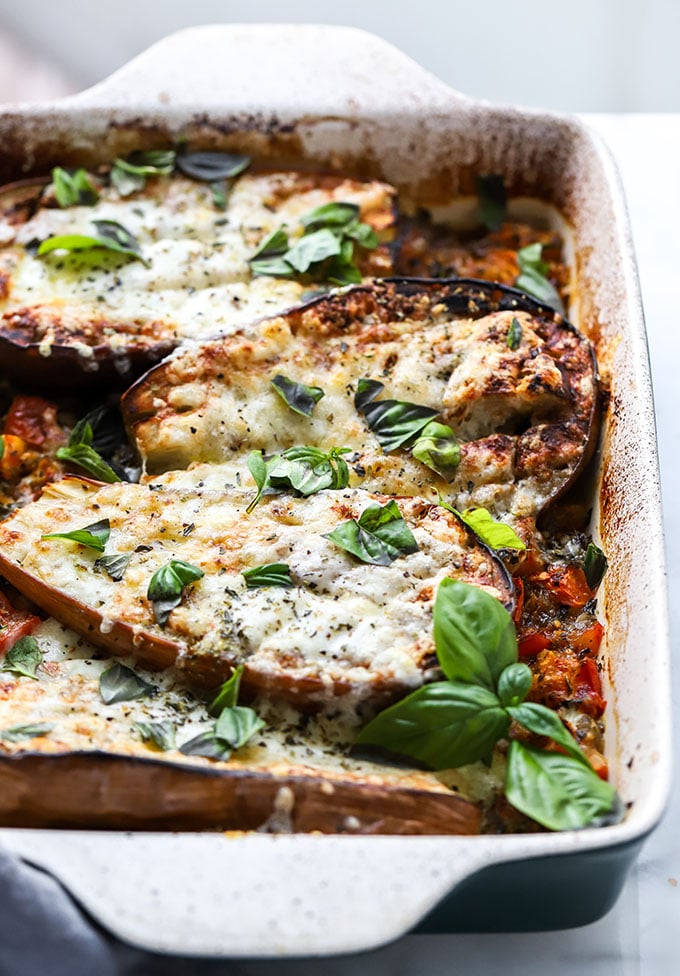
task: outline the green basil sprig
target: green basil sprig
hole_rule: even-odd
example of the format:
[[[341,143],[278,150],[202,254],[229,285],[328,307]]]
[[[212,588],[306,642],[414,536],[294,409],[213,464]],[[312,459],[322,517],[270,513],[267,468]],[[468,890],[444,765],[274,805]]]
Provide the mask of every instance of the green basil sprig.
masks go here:
[[[271,381],[271,385],[284,402],[295,412],[303,416],[310,417],[316,405],[325,395],[324,390],[319,387],[306,385],[292,380],[278,373]]]
[[[596,544],[591,541],[587,548],[583,567],[587,583],[590,589],[594,591],[600,585],[608,567],[608,562],[604,553]]]
[[[517,254],[520,269],[520,273],[515,282],[515,287],[538,299],[553,308],[561,315],[565,314],[563,303],[557,291],[553,285],[547,278],[549,267],[542,259],[542,244],[537,242],[520,249]]]
[[[23,676],[38,680],[37,669],[43,660],[43,654],[36,639],[30,635],[18,640],[6,654],[0,671],[6,671],[19,676]]]
[[[266,460],[260,451],[251,452],[247,462],[248,468],[257,486],[257,494],[245,510],[249,515],[258,504],[265,490],[284,491],[294,490],[305,497],[325,489],[337,490],[345,488],[349,482],[349,468],[342,455],[352,451],[348,448],[330,448],[327,452],[311,446],[290,448]]]
[[[41,242],[36,253],[39,258],[55,251],[82,252],[95,251],[102,251],[122,255],[129,259],[141,261],[147,268],[150,264],[141,253],[139,242],[132,234],[116,221],[108,220],[97,220],[92,222],[96,231],[96,236],[77,234],[69,234],[52,236]]]
[[[8,728],[0,731],[0,739],[10,742],[15,742],[26,741],[34,738],[46,736],[55,726],[49,723],[36,723]]]
[[[158,569],[153,573],[147,589],[147,598],[153,603],[154,615],[159,626],[164,626],[167,622],[171,611],[180,604],[186,586],[202,578],[206,574],[199,568],[182,560],[172,559],[168,563]]]
[[[99,194],[89,175],[84,169],[80,168],[72,172],[60,167],[55,167],[52,171],[52,182],[56,199],[59,206],[63,208],[79,205],[91,206],[97,203]]]
[[[96,559],[94,565],[94,569],[98,571],[103,570],[113,580],[117,582],[123,579],[131,558],[131,553],[125,554],[114,554],[104,555]]]
[[[242,571],[242,575],[246,583],[246,587],[249,589],[272,586],[289,588],[295,585],[291,577],[289,565],[283,563],[271,563],[255,567]]]
[[[122,480],[109,464],[91,447],[94,435],[92,426],[88,420],[85,418],[78,422],[71,432],[67,446],[58,448],[56,452],[56,458],[81,468],[98,480],[109,483],[114,483]]]
[[[439,505],[456,515],[466,524],[470,527],[480,540],[493,549],[510,549],[522,551],[526,549],[526,545],[508,524],[495,520],[485,507],[477,507],[466,509],[461,512],[439,498]]]
[[[509,349],[513,351],[517,350],[521,342],[522,336],[522,329],[519,320],[514,316],[511,321],[506,339],[506,344]]]
[[[160,751],[167,751],[176,748],[176,731],[175,724],[169,720],[162,721],[153,721],[149,722],[139,721],[134,723],[133,727],[138,733],[143,741],[152,744]]]
[[[417,552],[419,547],[411,531],[406,523],[396,502],[392,500],[383,506],[375,503],[364,510],[358,520],[353,519],[342,523],[324,537],[362,561],[370,564],[387,566],[399,557]]]
[[[107,518],[79,529],[63,533],[53,533],[42,535],[41,539],[63,539],[75,542],[102,553],[110,536],[110,520]]]
[[[479,218],[481,223],[490,231],[496,231],[501,227],[507,216],[507,196],[502,175],[498,174],[488,174],[475,176],[475,185],[478,197]]]
[[[517,641],[511,616],[496,599],[476,587],[446,578],[439,586],[434,608],[434,639],[438,661],[447,680],[426,685],[377,715],[360,733],[356,740],[359,744],[379,746],[398,754],[412,757],[435,769],[452,768],[481,760],[488,762],[498,740],[507,737],[512,720],[534,734],[551,738],[565,753],[546,751],[515,741],[511,743],[506,774],[506,797],[514,807],[549,829],[573,829],[616,822],[621,817],[622,808],[614,788],[599,778],[556,714],[543,705],[523,701],[533,683],[530,668],[517,661]]]
[[[105,704],[111,704],[123,701],[128,701],[150,696],[156,692],[155,686],[142,679],[136,672],[121,663],[116,663],[100,674],[99,687],[101,696]]]
[[[316,281],[327,281],[341,286],[362,281],[360,272],[355,263],[355,243],[368,250],[377,248],[379,241],[377,235],[369,225],[360,221],[360,209],[357,205],[346,202],[333,202],[319,207],[302,217],[303,234],[291,243],[287,234],[282,228],[277,229],[264,240],[248,262],[253,274],[287,278],[293,278],[305,275]]]
[[[197,755],[224,761],[230,758],[232,752],[246,744],[265,724],[251,707],[239,706],[237,702],[243,666],[239,666],[222,686],[209,707],[209,713],[217,718],[211,729],[199,734],[179,748],[182,753],[188,755]]]

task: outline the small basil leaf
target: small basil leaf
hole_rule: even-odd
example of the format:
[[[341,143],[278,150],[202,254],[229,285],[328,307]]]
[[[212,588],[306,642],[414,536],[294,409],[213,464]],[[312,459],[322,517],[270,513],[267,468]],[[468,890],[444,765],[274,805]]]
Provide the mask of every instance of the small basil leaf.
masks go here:
[[[171,174],[174,168],[176,155],[173,150],[153,150],[149,151],[136,151],[132,153],[125,159],[117,158],[114,162],[114,168],[121,170],[129,174],[142,177]]]
[[[109,175],[111,183],[121,197],[125,197],[141,190],[145,187],[146,181],[146,176],[124,169],[117,162],[113,165]]]
[[[445,577],[439,585],[433,611],[435,644],[438,659],[446,677],[453,681],[462,681],[484,686],[493,693],[503,669],[517,661],[517,644],[514,625],[510,615],[496,598],[475,586]]]
[[[109,483],[119,482],[122,480],[114,470],[100,456],[92,447],[84,443],[57,448],[56,458],[81,468],[97,480]]]
[[[246,587],[250,589],[273,586],[286,587],[292,587],[294,584],[290,574],[290,570],[288,565],[284,563],[271,563],[255,567],[242,571],[242,575],[246,583]]]
[[[564,307],[558,292],[546,276],[549,270],[548,266],[542,259],[542,246],[539,242],[519,249],[517,256],[520,269],[520,273],[515,282],[515,287],[538,299],[556,310],[559,314],[564,315]]]
[[[502,175],[496,174],[488,174],[475,177],[475,183],[479,204],[479,218],[482,224],[490,231],[497,231],[506,219],[507,211],[507,197]]]
[[[109,243],[109,246],[115,245],[124,253],[134,254],[135,256],[140,257],[140,246],[138,240],[129,231],[116,221],[110,220],[95,220],[93,223],[100,237]]]
[[[482,507],[466,509],[461,513],[445,505],[462,519],[485,544],[494,549],[504,549],[525,550],[526,546],[510,526],[505,523],[495,520],[488,511]]]
[[[377,382],[363,379],[359,381],[355,398],[355,407],[364,415],[369,426],[376,436],[383,450],[388,453],[405,445],[419,434],[438,414],[438,410],[409,402],[390,399],[376,401],[377,392],[374,387],[368,384]]]
[[[266,489],[285,490],[292,489],[306,496],[327,488],[336,490],[346,487],[349,481],[349,469],[341,454],[350,453],[348,448],[330,448],[327,453],[318,448],[304,446],[289,449],[265,462],[260,452],[252,452],[248,459],[248,467],[256,483],[258,492],[245,511],[249,513],[256,507]]]
[[[115,663],[100,675],[99,686],[101,696],[105,704],[111,704],[123,701],[127,701],[149,696],[155,692],[155,687],[143,679],[131,669],[119,663]]]
[[[69,437],[68,446],[71,447],[83,445],[86,446],[91,446],[94,437],[93,428],[87,416],[76,423]]]
[[[126,554],[114,554],[102,556],[95,560],[94,569],[100,571],[102,570],[107,573],[112,580],[119,581],[123,578],[131,558],[131,553]]]
[[[228,200],[228,196],[225,183],[216,182],[211,184],[212,198],[213,205],[217,210],[224,211],[226,210]]]
[[[77,170],[72,174],[60,167],[55,167],[52,171],[52,180],[57,202],[62,209],[78,205],[95,205],[99,198],[99,193],[91,181],[87,172],[82,168]]]
[[[196,152],[179,153],[176,158],[177,169],[191,178],[211,183],[217,180],[233,178],[243,172],[250,164],[251,160],[249,156],[215,151],[198,151]]]
[[[295,270],[280,256],[274,256],[270,258],[258,259],[250,259],[249,266],[254,276],[268,276],[288,278],[293,278],[296,274]]]
[[[584,563],[584,571],[589,588],[594,591],[598,588],[608,568],[608,562],[604,553],[596,544],[591,541],[587,548]]]
[[[239,665],[233,672],[229,678],[221,685],[217,693],[208,707],[209,714],[213,716],[218,717],[225,708],[231,708],[237,704],[238,697],[242,675],[244,669],[244,665]]]
[[[356,221],[349,224],[344,228],[344,234],[356,242],[362,247],[368,250],[375,249],[379,243],[379,237],[370,225]]]
[[[581,829],[590,826],[600,826],[618,822],[622,815],[622,806],[613,787],[599,778],[589,766],[571,757],[554,752],[546,752],[513,740],[509,751],[506,778],[506,798],[515,808],[550,830]]]
[[[288,251],[285,256],[285,261],[301,274],[307,272],[312,264],[320,263],[327,258],[340,254],[341,244],[339,238],[328,229],[322,229],[299,238]]]
[[[392,500],[383,506],[377,504],[369,506],[362,514],[358,520],[350,520],[339,525],[331,532],[323,536],[365,563],[388,566],[398,558],[418,551],[419,547],[411,531],[406,523],[396,502]]]
[[[170,614],[181,602],[181,596],[176,596],[163,599],[154,600],[153,605],[154,619],[159,626],[164,627],[168,622]]]
[[[517,318],[513,317],[510,324],[506,340],[506,344],[509,349],[514,351],[519,347],[522,337],[522,328]]]
[[[49,723],[37,723],[13,727],[0,731],[0,738],[9,742],[20,742],[47,735],[55,726]]]
[[[316,208],[302,217],[301,222],[305,228],[313,228],[317,226],[328,227],[343,227],[359,219],[360,209],[357,205],[347,202],[330,202]]]
[[[215,733],[218,738],[227,742],[232,748],[237,749],[246,744],[265,724],[252,708],[236,705],[222,710],[216,722]]]
[[[169,720],[164,721],[152,722],[139,721],[134,723],[133,727],[139,734],[143,741],[150,742],[162,751],[168,751],[176,748],[176,732],[174,723]]]
[[[26,636],[17,641],[7,653],[0,670],[9,672],[19,676],[29,677],[37,680],[37,669],[43,660],[43,654],[36,639],[30,636]]]
[[[232,748],[226,741],[219,738],[215,735],[214,731],[210,730],[202,733],[198,735],[182,745],[179,750],[183,755],[195,755],[217,760],[225,761],[229,759],[232,753]]]
[[[532,671],[525,663],[516,663],[508,666],[501,673],[498,683],[498,695],[503,705],[509,708],[520,705],[524,700],[532,685]],[[511,717],[516,717],[513,712]]]
[[[415,758],[435,769],[456,768],[488,757],[499,739],[508,733],[509,721],[496,696],[482,687],[459,683],[440,682],[424,686],[379,714],[358,734],[357,743],[381,746],[393,752]]]
[[[260,259],[278,257],[284,254],[288,250],[289,244],[288,237],[281,227],[266,237],[261,243],[257,250],[250,259],[250,262]]]
[[[246,513],[249,515],[259,502],[267,485],[268,475],[268,465],[260,451],[254,451],[249,454],[247,461],[248,468],[256,484],[257,489],[257,493],[246,509]]]
[[[460,462],[460,445],[451,428],[436,421],[431,421],[424,427],[411,449],[412,456],[446,479],[452,480]]]
[[[98,551],[103,552],[110,535],[110,520],[107,518],[79,529],[64,533],[53,533],[42,535],[41,539],[63,539],[75,542]]]
[[[42,257],[54,251],[62,250],[74,252],[103,250],[126,256],[127,258],[141,261],[146,267],[150,263],[140,254],[139,245],[135,238],[117,222],[108,220],[92,221],[98,233],[98,237],[78,234],[57,235],[44,240],[37,249],[37,257]]]
[[[180,581],[183,587],[202,578],[205,575],[203,570],[190,563],[181,560],[171,559],[170,564],[174,572]]]
[[[271,381],[272,385],[277,393],[294,412],[304,416],[310,417],[315,406],[325,394],[322,388],[311,386],[296,382],[278,373]]]
[[[588,766],[590,765],[583,752],[555,712],[545,706],[532,702],[524,702],[515,706],[508,707],[508,712],[512,718],[529,731],[537,735],[546,736],[550,738],[564,749],[569,755]]]
[[[354,407],[362,413],[366,406],[374,400],[381,392],[384,388],[384,384],[379,381],[366,378],[359,378],[354,398]]]
[[[168,620],[170,612],[180,604],[185,586],[202,578],[205,574],[200,568],[180,560],[171,559],[168,563],[156,570],[151,577],[147,590],[147,598],[153,603],[154,615],[159,626],[165,626]]]

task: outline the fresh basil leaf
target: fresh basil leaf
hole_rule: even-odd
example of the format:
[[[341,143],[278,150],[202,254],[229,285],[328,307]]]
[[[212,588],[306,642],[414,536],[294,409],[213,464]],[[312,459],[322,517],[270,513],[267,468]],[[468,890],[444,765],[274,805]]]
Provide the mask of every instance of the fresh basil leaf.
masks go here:
[[[302,274],[308,271],[311,265],[319,263],[330,257],[340,254],[341,250],[341,240],[328,229],[321,229],[298,239],[287,252],[285,256],[286,262],[294,268],[294,270]]]
[[[277,393],[294,412],[304,416],[310,417],[315,406],[325,394],[322,388],[311,386],[296,382],[278,373],[271,381],[272,385]]]
[[[73,446],[61,447],[56,450],[56,458],[81,468],[97,480],[109,483],[114,483],[122,480],[114,470],[100,456],[93,448],[86,444],[79,444]]]
[[[145,188],[146,181],[146,176],[124,169],[116,162],[112,167],[109,175],[111,183],[121,197],[126,197]]]
[[[479,218],[482,224],[489,230],[493,232],[498,230],[506,219],[507,213],[507,197],[502,175],[497,174],[475,176],[475,185],[478,197],[479,207]]]
[[[256,276],[267,276],[287,278],[293,278],[297,275],[295,271],[282,256],[274,256],[270,258],[258,259],[250,259],[249,264],[252,273]]]
[[[246,744],[265,724],[251,707],[235,705],[222,710],[216,722],[215,729],[215,735],[229,744],[232,748],[237,749]]]
[[[169,175],[174,171],[176,154],[173,150],[151,150],[149,151],[134,151],[125,159],[117,158],[114,162],[114,166],[130,174],[143,177],[161,175]]]
[[[98,551],[103,552],[110,535],[110,520],[107,518],[77,530],[64,533],[53,533],[42,535],[41,539],[63,539],[75,542]]]
[[[5,658],[0,670],[9,672],[19,676],[29,677],[38,680],[36,670],[43,660],[43,654],[36,639],[31,636],[26,636],[17,641],[10,650],[6,653]]]
[[[131,553],[126,554],[117,554],[105,555],[95,560],[94,569],[100,571],[102,570],[107,573],[112,580],[117,581],[123,580],[126,570],[131,558]]]
[[[185,586],[202,578],[205,574],[201,569],[189,563],[179,560],[171,559],[168,563],[156,570],[151,577],[147,590],[147,597],[153,604],[155,620],[159,626],[164,626],[167,622],[171,611],[180,604]]]
[[[295,586],[291,577],[289,566],[284,563],[271,563],[255,567],[242,571],[242,575],[244,578],[248,589],[273,586],[286,587],[290,587]]]
[[[260,452],[251,452],[247,463],[258,489],[257,494],[246,509],[247,514],[253,511],[266,489],[271,489],[283,491],[294,490],[306,496],[327,488],[335,490],[345,488],[349,481],[349,469],[342,455],[350,452],[350,448],[330,448],[327,453],[318,448],[305,446],[288,449],[266,461]]]
[[[522,337],[522,330],[521,325],[516,317],[513,317],[510,324],[506,340],[506,345],[510,350],[515,351],[520,345]]]
[[[73,174],[60,167],[55,167],[52,171],[52,181],[58,205],[63,208],[79,205],[91,206],[97,203],[99,195],[88,174],[84,169],[77,169]]]
[[[364,248],[368,250],[375,249],[379,244],[379,239],[377,234],[369,224],[357,221],[354,221],[344,227],[344,234]]]
[[[169,720],[164,721],[150,722],[139,721],[134,723],[133,727],[139,734],[143,741],[150,742],[162,751],[168,751],[176,748],[176,735],[175,724]]]
[[[542,246],[539,242],[519,249],[517,256],[520,269],[520,273],[515,282],[515,287],[538,299],[556,310],[559,314],[564,315],[564,307],[558,292],[546,276],[549,270],[548,266],[542,259]]]
[[[503,705],[509,709],[522,703],[531,688],[533,678],[531,670],[525,663],[509,664],[501,673],[498,682],[498,695]],[[513,712],[511,717],[516,717]]]
[[[510,526],[493,518],[486,508],[481,507],[466,509],[461,513],[445,504],[443,505],[456,514],[469,526],[482,542],[494,549],[502,549],[525,550],[526,546]]]
[[[435,645],[438,659],[446,677],[453,681],[461,681],[483,686],[494,693],[503,669],[517,661],[517,644],[514,625],[511,616],[497,599],[478,587],[446,577],[439,585],[433,612]]]
[[[355,407],[364,415],[369,426],[376,436],[383,450],[388,453],[405,445],[418,435],[438,414],[438,410],[404,401],[390,399],[380,400],[375,399],[379,391],[375,387],[376,380],[359,379],[355,400]]]
[[[123,701],[129,701],[152,695],[156,690],[154,686],[144,680],[131,669],[119,663],[115,663],[100,675],[99,688],[101,696],[105,704],[111,704]]]
[[[288,237],[281,227],[271,233],[262,241],[257,250],[249,260],[252,262],[260,258],[266,258],[279,257],[284,254],[288,250],[289,244]]]
[[[351,520],[342,523],[324,537],[362,561],[376,565],[389,565],[398,558],[418,551],[419,547],[411,531],[406,523],[396,502],[392,500],[385,505],[375,504],[365,509],[358,520]]]
[[[121,254],[128,258],[138,260],[148,267],[150,263],[142,257],[137,239],[118,223],[110,220],[92,221],[99,236],[91,236],[79,234],[70,234],[53,236],[42,241],[37,251],[37,257],[42,257],[54,251],[63,250],[73,252],[100,250]]]
[[[555,712],[545,706],[532,702],[524,702],[515,706],[510,705],[507,710],[511,717],[526,729],[534,734],[549,737],[566,751],[569,755],[588,766],[590,765],[583,752]]]
[[[199,151],[195,152],[181,152],[176,155],[176,167],[184,174],[194,179],[211,183],[217,180],[234,178],[245,170],[250,164],[251,160],[249,156],[237,154],[232,154],[216,151]]]
[[[326,277],[329,282],[336,285],[341,286],[356,284],[360,283],[363,279],[361,273],[351,260],[347,260],[340,255],[339,257],[332,259],[326,273]]]
[[[213,730],[209,730],[198,735],[182,745],[179,750],[183,755],[195,755],[217,760],[225,761],[229,759],[232,753],[233,749],[225,740],[218,738]]]
[[[489,758],[497,741],[508,733],[509,720],[497,697],[491,692],[479,686],[447,681],[425,685],[379,714],[359,733],[356,743],[380,746],[393,752],[412,757],[435,769],[454,768]]]
[[[588,765],[570,756],[540,750],[513,740],[509,751],[506,778],[506,798],[515,808],[550,830],[568,830],[615,823],[621,819],[623,811],[619,798],[611,785],[600,779]]]
[[[220,182],[211,183],[212,199],[213,205],[217,210],[224,211],[226,210],[228,199],[227,189],[225,184]]]
[[[411,449],[413,457],[448,480],[452,480],[460,462],[460,445],[452,429],[448,426],[432,420],[422,430]]]
[[[301,223],[305,228],[326,227],[344,227],[359,219],[360,210],[359,205],[347,202],[330,202],[314,209],[301,218]]]
[[[587,548],[584,563],[584,571],[587,583],[589,588],[594,591],[598,588],[608,568],[608,562],[604,553],[596,544],[591,541]]]
[[[20,726],[16,726],[0,731],[0,738],[9,742],[17,742],[24,741],[39,737],[46,736],[55,726],[49,723],[37,723]]]
[[[233,672],[229,678],[221,685],[217,693],[208,707],[209,714],[213,716],[218,717],[225,708],[231,708],[237,704],[242,675],[244,669],[244,665],[239,665]]]

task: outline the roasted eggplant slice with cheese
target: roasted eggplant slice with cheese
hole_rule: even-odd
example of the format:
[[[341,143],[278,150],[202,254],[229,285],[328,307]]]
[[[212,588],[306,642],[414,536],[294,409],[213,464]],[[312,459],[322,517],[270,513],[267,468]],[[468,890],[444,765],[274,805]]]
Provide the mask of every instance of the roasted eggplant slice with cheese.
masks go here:
[[[284,227],[293,242],[303,231],[301,219],[318,208],[335,202],[354,207],[362,223],[377,234],[369,249],[356,245],[357,272],[366,276],[390,274],[394,214],[394,190],[386,184],[311,173],[276,172],[244,175],[237,180],[222,210],[216,207],[212,185],[177,175],[152,177],[133,195],[121,197],[115,188],[97,184],[98,198],[94,204],[58,207],[52,187],[15,184],[0,192],[0,366],[40,390],[109,385],[120,387],[182,342],[230,332],[255,318],[296,304],[308,286],[303,274],[285,277],[253,272],[252,258],[270,236]],[[61,245],[42,253],[46,241]],[[108,248],[91,244],[101,238]]]
[[[597,376],[592,344],[556,313],[512,289],[477,281],[397,279],[364,286],[323,298],[260,324],[259,335],[234,335],[189,348],[156,367],[127,392],[123,401],[126,420],[149,476],[202,461],[220,465],[222,480],[234,481],[234,460],[250,449],[275,455],[297,444],[350,447],[355,481],[373,490],[402,495],[427,495],[434,489],[460,509],[480,505],[509,520],[535,519],[548,502],[572,482],[589,456],[596,434]],[[294,398],[306,389],[318,390],[307,410],[299,410]],[[279,387],[288,383],[288,399]]]
[[[39,500],[15,512],[0,525],[0,571],[16,587],[54,617],[92,641],[121,655],[131,654],[161,669],[175,664],[193,682],[214,688],[242,664],[244,688],[307,705],[322,704],[335,695],[382,703],[421,685],[433,669],[432,609],[438,583],[447,576],[483,587],[511,608],[514,588],[500,561],[447,509],[420,498],[389,498],[357,489],[323,490],[304,499],[285,493],[264,496],[253,511],[253,492],[243,489],[174,488],[160,480],[148,485],[118,484],[102,486],[76,478],[48,486]],[[110,559],[120,560],[114,572]]]

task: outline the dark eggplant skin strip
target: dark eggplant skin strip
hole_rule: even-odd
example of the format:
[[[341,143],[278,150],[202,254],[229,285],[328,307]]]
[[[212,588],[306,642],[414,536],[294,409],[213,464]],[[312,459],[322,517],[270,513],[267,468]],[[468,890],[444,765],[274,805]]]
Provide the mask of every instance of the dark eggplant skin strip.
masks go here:
[[[40,753],[29,751],[0,756],[0,825],[7,827],[161,830],[268,830],[277,829],[295,833],[317,831],[327,834],[455,834],[472,835],[480,833],[481,813],[479,806],[452,792],[364,781],[359,777],[332,777],[310,771],[271,772],[247,767],[215,770],[157,759],[148,759],[101,752]]]

